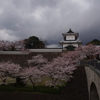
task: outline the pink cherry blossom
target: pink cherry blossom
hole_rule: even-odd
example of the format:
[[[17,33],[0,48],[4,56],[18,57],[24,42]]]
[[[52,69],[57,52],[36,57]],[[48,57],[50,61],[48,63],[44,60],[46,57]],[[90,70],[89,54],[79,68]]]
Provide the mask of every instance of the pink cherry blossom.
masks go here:
[[[0,77],[1,81],[5,84],[8,84],[6,82],[9,77],[16,77],[18,75],[21,68],[18,64],[16,64],[9,62],[4,62],[0,63]]]
[[[66,53],[61,53],[63,54],[59,57],[55,58],[52,60],[48,62],[49,61],[40,54],[36,56],[33,56],[32,59],[28,60],[29,67],[24,69],[23,70],[21,74],[21,78],[24,79],[25,83],[26,82],[29,80],[33,85],[34,88],[36,83],[41,81],[42,78],[47,78],[47,80],[45,82],[46,85],[49,86],[54,86],[52,87],[57,88],[59,86],[63,86],[66,81],[67,83],[70,79],[70,78],[74,77],[72,75],[74,70],[76,70],[76,66],[78,65],[81,55],[79,51],[70,51]]]
[[[48,63],[48,60],[45,58],[44,58],[42,54],[38,54],[37,56],[33,56],[32,59],[28,60],[27,61],[30,66],[34,65],[32,66],[36,65],[35,66],[37,65],[42,66],[44,64]]]
[[[81,46],[78,48],[76,49],[82,53],[80,54],[84,54],[88,59],[92,59],[93,58],[98,54],[100,54],[100,47],[96,45],[90,44],[85,46]]]

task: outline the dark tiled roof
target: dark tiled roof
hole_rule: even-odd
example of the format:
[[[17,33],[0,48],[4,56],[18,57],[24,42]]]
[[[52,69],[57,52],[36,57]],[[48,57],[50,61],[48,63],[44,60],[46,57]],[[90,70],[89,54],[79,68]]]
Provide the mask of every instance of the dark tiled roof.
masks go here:
[[[71,29],[71,27],[67,33],[74,33]]]

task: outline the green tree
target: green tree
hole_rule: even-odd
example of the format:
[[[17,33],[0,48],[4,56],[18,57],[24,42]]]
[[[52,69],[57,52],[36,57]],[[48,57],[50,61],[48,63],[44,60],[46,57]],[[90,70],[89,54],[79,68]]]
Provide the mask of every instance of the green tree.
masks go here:
[[[92,41],[87,43],[86,45],[91,44],[96,45],[100,45],[100,41],[97,39],[96,39],[92,40]]]
[[[30,49],[37,48],[45,48],[45,43],[43,41],[39,40],[39,38],[35,36],[33,36],[29,37],[29,38],[24,40],[25,42],[25,44],[26,48]]]

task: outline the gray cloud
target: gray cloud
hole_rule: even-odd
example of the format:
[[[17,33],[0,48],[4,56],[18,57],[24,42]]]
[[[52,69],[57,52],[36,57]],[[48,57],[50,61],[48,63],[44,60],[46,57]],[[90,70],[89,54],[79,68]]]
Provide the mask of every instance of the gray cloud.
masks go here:
[[[95,38],[99,39],[100,35],[100,27],[99,29],[100,23],[100,10],[99,12],[100,6],[99,8],[100,1],[98,0],[69,0],[71,1],[65,0],[6,0],[4,1],[0,0],[0,39],[13,40],[24,39],[34,35],[47,40],[50,44],[58,43],[62,38],[62,34],[63,32],[67,32],[71,27],[74,32],[78,32],[83,43],[85,43]]]

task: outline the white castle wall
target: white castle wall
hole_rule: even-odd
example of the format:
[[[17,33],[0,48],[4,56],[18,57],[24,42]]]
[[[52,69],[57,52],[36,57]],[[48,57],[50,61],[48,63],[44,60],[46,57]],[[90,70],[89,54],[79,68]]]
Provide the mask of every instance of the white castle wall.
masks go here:
[[[62,52],[62,48],[57,48],[55,49],[29,49],[30,52]]]
[[[28,52],[22,51],[0,51],[0,54],[12,54],[23,55],[27,55],[31,52],[62,52],[62,48],[57,48],[55,49],[29,49],[29,51]]]

